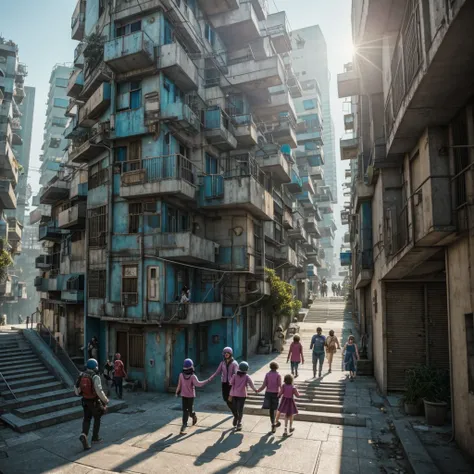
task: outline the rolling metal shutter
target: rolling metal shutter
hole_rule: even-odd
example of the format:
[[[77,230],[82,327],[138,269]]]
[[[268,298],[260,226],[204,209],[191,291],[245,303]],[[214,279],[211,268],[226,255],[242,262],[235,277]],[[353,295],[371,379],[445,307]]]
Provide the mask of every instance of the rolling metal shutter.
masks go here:
[[[409,368],[426,362],[424,307],[424,289],[422,283],[386,283],[386,311],[387,333],[387,390],[392,391],[405,390],[405,371]]]
[[[447,304],[447,291],[445,283],[429,283],[427,288],[428,319],[427,320],[428,325],[427,329],[429,353],[428,356],[428,363],[434,367],[447,370],[449,369],[449,336],[448,327]]]

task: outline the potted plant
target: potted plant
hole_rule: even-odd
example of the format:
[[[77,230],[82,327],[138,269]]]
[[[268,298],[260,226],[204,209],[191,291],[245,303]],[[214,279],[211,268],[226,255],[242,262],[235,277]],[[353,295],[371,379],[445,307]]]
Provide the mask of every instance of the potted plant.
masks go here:
[[[436,426],[442,426],[445,421],[448,409],[448,403],[450,399],[450,387],[449,372],[428,367],[426,368],[426,379],[427,389],[424,397],[425,417],[427,423]]]
[[[423,405],[424,387],[424,380],[423,367],[416,367],[409,369],[406,373],[406,390],[403,397],[404,409],[407,415],[412,416],[420,415]]]

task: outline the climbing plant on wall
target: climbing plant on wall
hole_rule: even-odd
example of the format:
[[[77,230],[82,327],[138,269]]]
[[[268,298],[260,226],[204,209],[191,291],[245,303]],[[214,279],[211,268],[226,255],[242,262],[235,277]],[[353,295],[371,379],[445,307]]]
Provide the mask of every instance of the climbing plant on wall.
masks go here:
[[[7,278],[8,274],[8,267],[12,265],[14,263],[10,254],[7,250],[3,249],[4,242],[0,239],[0,248],[3,248],[0,252],[0,283],[4,283]]]
[[[291,316],[297,313],[302,308],[302,302],[294,298],[292,285],[280,279],[273,270],[266,268],[265,271],[267,278],[267,280],[270,284],[271,293],[270,297],[266,303],[269,309],[280,315]]]

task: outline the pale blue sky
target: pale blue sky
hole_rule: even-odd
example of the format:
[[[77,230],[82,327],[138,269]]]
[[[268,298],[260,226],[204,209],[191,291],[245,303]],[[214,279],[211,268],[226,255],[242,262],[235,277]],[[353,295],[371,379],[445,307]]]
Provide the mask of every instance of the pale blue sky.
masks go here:
[[[73,51],[78,42],[70,40],[70,19],[77,0],[17,0],[8,3],[8,8],[3,8],[0,20],[0,34],[16,42],[20,49],[20,60],[28,65],[29,73],[25,84],[36,88],[36,96],[33,139],[32,143],[30,183],[35,191],[39,189],[39,174],[32,171],[40,167],[39,157],[41,148],[50,73],[53,66],[57,63],[67,63],[73,59]],[[351,0],[269,0],[271,11],[286,10],[291,28],[296,29],[316,24],[320,25],[328,46],[330,72],[332,77],[331,86],[331,102],[336,131],[336,142],[343,135],[342,107],[341,102],[337,97],[336,86],[336,74],[342,71],[343,64],[351,60],[351,25],[350,20]],[[345,165],[338,162],[338,182],[342,182]],[[343,202],[342,192],[339,191],[339,203]],[[340,219],[336,214],[336,222]]]

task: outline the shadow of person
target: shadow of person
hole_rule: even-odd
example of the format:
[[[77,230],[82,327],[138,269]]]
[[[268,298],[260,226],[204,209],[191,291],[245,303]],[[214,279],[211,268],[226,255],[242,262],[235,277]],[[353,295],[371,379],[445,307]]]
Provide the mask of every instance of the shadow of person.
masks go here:
[[[206,463],[210,462],[219,456],[219,454],[230,451],[238,447],[242,443],[243,437],[243,433],[233,433],[233,428],[222,432],[218,440],[212,445],[207,447],[204,452],[199,455],[196,459],[194,463],[196,466],[200,466]]]

